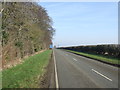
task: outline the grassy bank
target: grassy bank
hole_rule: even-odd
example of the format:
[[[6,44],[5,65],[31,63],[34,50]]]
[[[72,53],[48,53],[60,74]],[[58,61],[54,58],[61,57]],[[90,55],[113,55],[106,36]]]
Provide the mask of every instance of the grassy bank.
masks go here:
[[[52,50],[47,50],[39,54],[33,55],[35,56],[29,56],[31,57],[27,58],[23,64],[20,64],[15,67],[2,71],[2,84],[3,88],[37,88],[39,87],[38,83],[40,82],[39,77],[40,76],[44,74],[45,72],[45,68],[48,64],[49,60],[51,56]]]
[[[67,50],[67,51],[77,54],[84,56],[85,56],[96,59],[106,62],[114,64],[120,64],[120,60],[119,60],[116,58],[112,58],[108,57],[110,58],[103,56],[99,55],[91,54],[80,52],[69,50]]]

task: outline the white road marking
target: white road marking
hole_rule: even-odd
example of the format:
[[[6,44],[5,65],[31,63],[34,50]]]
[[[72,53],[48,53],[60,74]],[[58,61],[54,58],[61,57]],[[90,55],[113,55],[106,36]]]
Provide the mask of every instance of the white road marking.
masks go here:
[[[77,61],[74,57],[73,60]]]
[[[104,75],[93,69],[91,70],[98,74],[110,81],[111,81],[113,80]]]
[[[68,54],[65,55],[68,56]]]
[[[55,70],[55,77],[56,85],[56,89],[59,90],[58,77],[57,72],[57,68],[56,63],[54,49],[53,51],[54,60]]]
[[[2,13],[4,9],[5,8],[1,9],[0,13]]]

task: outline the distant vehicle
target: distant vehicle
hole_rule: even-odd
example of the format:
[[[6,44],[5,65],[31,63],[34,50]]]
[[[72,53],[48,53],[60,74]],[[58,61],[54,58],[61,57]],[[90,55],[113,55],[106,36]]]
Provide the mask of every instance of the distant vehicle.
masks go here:
[[[53,47],[56,48],[56,46]]]
[[[52,43],[51,45],[50,43],[49,49],[52,49],[53,47]]]

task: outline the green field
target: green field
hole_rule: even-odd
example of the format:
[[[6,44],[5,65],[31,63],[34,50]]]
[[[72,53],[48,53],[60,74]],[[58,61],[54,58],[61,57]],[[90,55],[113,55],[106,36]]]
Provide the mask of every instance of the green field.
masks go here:
[[[114,64],[120,64],[120,60],[116,58],[112,58],[108,57],[110,58],[103,56],[99,55],[91,54],[80,52],[73,51],[71,50],[67,50],[67,51],[78,54],[92,58],[96,59],[107,62]]]
[[[39,77],[44,74],[46,70],[45,69],[46,65],[47,66],[51,56],[52,50],[47,50],[39,54],[33,55],[35,56],[29,56],[31,57],[27,58],[23,64],[20,64],[15,67],[2,71],[2,84],[3,88],[38,88],[39,86],[38,82],[39,83],[40,82]]]

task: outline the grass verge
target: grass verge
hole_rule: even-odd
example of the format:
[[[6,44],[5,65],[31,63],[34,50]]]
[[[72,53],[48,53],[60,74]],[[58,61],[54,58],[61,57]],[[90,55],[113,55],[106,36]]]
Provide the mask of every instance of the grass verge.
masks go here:
[[[120,60],[115,58],[109,58],[99,55],[91,54],[80,52],[69,50],[67,50],[67,51],[77,54],[88,57],[102,61],[107,62],[113,64],[120,64]]]
[[[52,50],[47,50],[39,54],[33,55],[35,56],[30,56],[30,57],[26,59],[24,63],[20,64],[15,67],[2,71],[2,84],[3,88],[39,88],[39,84],[38,83],[40,82],[39,77],[43,75],[45,72],[46,71],[45,68],[48,64],[51,56]]]

